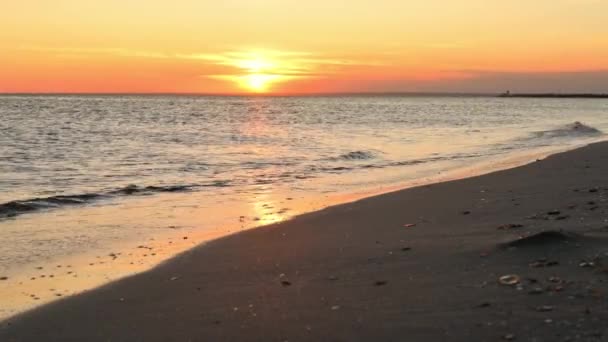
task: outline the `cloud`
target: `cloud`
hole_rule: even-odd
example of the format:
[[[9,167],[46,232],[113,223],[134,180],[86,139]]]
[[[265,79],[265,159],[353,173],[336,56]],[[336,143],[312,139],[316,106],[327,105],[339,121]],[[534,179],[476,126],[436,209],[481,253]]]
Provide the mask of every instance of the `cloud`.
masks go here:
[[[325,75],[336,71],[336,68],[357,65],[370,65],[374,63],[364,63],[343,58],[331,58],[307,52],[270,50],[259,50],[239,51],[232,51],[216,53],[176,55],[176,58],[202,60],[217,65],[232,68],[232,74],[255,73],[273,74],[282,76],[305,77],[311,77]]]
[[[30,46],[19,46],[16,50],[49,54],[56,57],[69,58],[90,58],[102,56],[129,58],[158,59],[180,61],[200,61],[203,65],[212,66],[221,66],[228,76],[246,73],[260,73],[299,77],[311,77],[331,74],[338,71],[339,67],[383,65],[381,62],[374,61],[362,62],[345,58],[333,58],[310,52],[273,50],[267,49],[257,49],[237,50],[213,53],[172,53],[121,48],[116,47],[102,48],[54,47]],[[203,76],[217,77],[212,70],[218,70],[215,68],[209,68],[212,72],[206,75],[203,70]]]

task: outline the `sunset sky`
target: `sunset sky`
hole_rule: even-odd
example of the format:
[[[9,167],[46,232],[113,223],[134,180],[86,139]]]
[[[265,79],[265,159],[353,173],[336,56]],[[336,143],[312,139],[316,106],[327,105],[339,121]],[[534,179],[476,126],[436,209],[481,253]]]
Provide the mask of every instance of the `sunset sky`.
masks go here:
[[[0,92],[187,93],[271,93],[404,92],[501,92],[507,90],[526,92],[608,92],[608,0],[344,0],[171,0],[23,0],[15,1],[5,0],[0,7]]]

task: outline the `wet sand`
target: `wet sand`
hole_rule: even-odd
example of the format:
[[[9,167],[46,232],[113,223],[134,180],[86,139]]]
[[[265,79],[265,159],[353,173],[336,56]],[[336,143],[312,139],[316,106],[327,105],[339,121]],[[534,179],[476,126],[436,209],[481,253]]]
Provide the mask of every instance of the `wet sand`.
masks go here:
[[[510,340],[525,341],[608,341],[608,284],[608,143],[599,143],[524,166],[483,176],[415,188],[382,195],[300,216],[293,220],[223,238],[191,250],[150,271],[42,307],[1,323],[0,341],[218,341],[222,340],[247,341],[324,341],[382,340],[397,341],[484,341]]]

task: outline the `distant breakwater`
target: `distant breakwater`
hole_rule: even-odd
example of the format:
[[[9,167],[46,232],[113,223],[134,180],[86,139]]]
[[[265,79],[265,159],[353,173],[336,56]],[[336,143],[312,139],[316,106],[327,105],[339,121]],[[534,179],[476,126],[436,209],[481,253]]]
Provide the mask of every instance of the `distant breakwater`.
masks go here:
[[[590,93],[576,94],[571,94],[549,93],[510,93],[509,92],[498,95],[498,97],[509,98],[511,97],[516,98],[589,98],[593,99],[602,98],[600,99],[608,98],[608,94],[594,94]]]

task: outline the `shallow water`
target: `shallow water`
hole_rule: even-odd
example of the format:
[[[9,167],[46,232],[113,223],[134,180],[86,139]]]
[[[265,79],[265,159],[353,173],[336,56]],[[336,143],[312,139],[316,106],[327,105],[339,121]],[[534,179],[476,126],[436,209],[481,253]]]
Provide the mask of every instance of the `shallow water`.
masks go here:
[[[145,269],[203,241],[264,224],[282,221],[295,215],[387,189],[474,174],[528,162],[541,155],[602,139],[608,130],[608,101],[575,99],[526,99],[478,97],[257,97],[81,96],[0,96],[0,253],[0,276],[9,276],[0,289],[0,296],[6,304],[0,310],[2,316]]]

